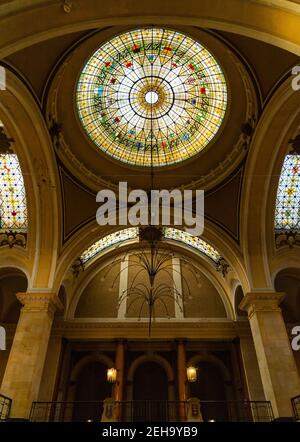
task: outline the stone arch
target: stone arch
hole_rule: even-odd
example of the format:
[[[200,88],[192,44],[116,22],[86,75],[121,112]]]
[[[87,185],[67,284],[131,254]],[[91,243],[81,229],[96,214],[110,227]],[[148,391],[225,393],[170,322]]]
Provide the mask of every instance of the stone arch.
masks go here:
[[[21,309],[21,305],[18,300],[16,296],[17,293],[26,291],[28,280],[26,274],[17,268],[13,267],[2,267],[0,270],[0,322],[14,323],[18,323],[18,317]]]
[[[299,95],[291,88],[291,80],[289,77],[274,94],[267,105],[260,119],[254,134],[250,149],[245,172],[246,179],[242,190],[241,223],[242,252],[245,258],[245,265],[249,280],[251,290],[272,290],[273,286],[271,274],[270,261],[275,253],[274,230],[274,224],[275,202],[279,177],[283,160],[288,148],[288,142],[298,127],[300,114],[299,105]],[[291,117],[288,126],[281,116],[288,113]]]
[[[229,318],[234,318],[234,293],[231,287],[231,280],[239,280],[245,293],[249,291],[250,287],[244,263],[244,260],[238,245],[222,230],[208,221],[206,223],[205,234],[202,238],[210,244],[214,246],[230,265],[231,271],[229,280],[217,274],[211,262],[206,261],[204,256],[200,255],[197,251],[190,248],[181,243],[172,242],[172,247],[174,250],[181,251],[199,261],[203,262],[207,271],[215,272],[219,290],[221,286],[221,294]],[[80,233],[74,235],[65,246],[58,260],[55,282],[55,289],[57,290],[63,281],[67,279],[71,281],[72,276],[70,272],[71,265],[87,246],[104,236],[120,229],[121,228],[110,229],[106,226],[102,227],[96,225],[96,220],[81,229]],[[108,254],[112,255],[128,250],[125,244],[105,251],[95,259],[91,266],[95,265],[99,266],[103,259],[107,259]],[[73,300],[72,289],[68,295],[68,306]],[[134,245],[134,241],[127,244]],[[80,282],[80,275],[78,280]]]
[[[67,391],[67,401],[72,403],[71,407],[67,411],[71,418],[73,414],[74,408],[75,403],[74,403],[76,395],[77,381],[79,377],[82,370],[89,364],[95,362],[99,362],[108,368],[113,367],[114,364],[111,358],[106,355],[102,353],[96,353],[96,352],[81,358],[73,368],[70,376],[69,387]]]
[[[235,288],[235,293],[234,297],[235,301],[235,311],[236,319],[247,318],[247,314],[246,312],[239,309],[239,305],[241,302],[244,296],[244,293],[242,288],[241,285],[237,285],[236,290]]]
[[[71,383],[76,382],[81,371],[86,365],[92,362],[101,362],[102,364],[107,366],[107,368],[110,368],[114,366],[114,363],[111,358],[110,358],[106,355],[102,353],[94,353],[89,355],[88,355],[79,360],[78,362],[73,369],[71,373],[70,380]]]
[[[197,364],[201,364],[201,362],[205,362],[214,365],[218,369],[222,376],[223,380],[224,391],[225,397],[227,401],[234,400],[234,394],[232,388],[232,378],[229,371],[223,362],[217,357],[211,354],[203,353],[205,354],[198,354],[192,357],[188,361],[187,366],[197,366]]]
[[[204,361],[205,362],[209,362],[215,365],[219,368],[223,375],[224,379],[227,383],[231,381],[231,377],[229,372],[225,365],[220,359],[213,355],[205,354],[206,355],[201,354],[197,354],[189,359],[188,361],[188,365],[194,366],[200,362]]]
[[[277,0],[271,3],[264,0],[246,3],[242,0],[231,0],[224,9],[208,0],[200,2],[193,0],[189,1],[189,15],[182,14],[182,4],[180,0],[161,2],[157,0],[147,3],[135,0],[130,3],[131,14],[130,19],[132,25],[153,24],[171,24],[175,25],[186,24],[230,32],[259,39],[300,55],[300,38],[297,32],[300,26],[300,21],[298,5],[285,0]],[[112,3],[95,16],[94,0],[77,0],[75,9],[81,13],[74,15],[72,5],[69,11],[64,8],[64,4],[59,10],[56,4],[50,4],[45,0],[41,1],[37,4],[32,0],[24,5],[19,5],[18,1],[10,2],[0,10],[0,15],[6,18],[6,24],[5,31],[1,37],[0,57],[4,58],[11,53],[44,40],[69,33],[119,24],[128,24],[128,14],[129,2],[120,7],[118,3]],[[276,27],[273,23],[281,23],[280,27]],[[27,33],[29,28],[32,34]]]
[[[127,380],[128,384],[127,395],[127,400],[132,400],[133,394],[133,384],[134,374],[137,368],[141,365],[146,362],[154,362],[160,365],[164,369],[167,376],[168,382],[168,396],[169,400],[175,400],[174,377],[174,373],[172,368],[169,362],[163,357],[155,353],[147,353],[140,356],[135,359],[130,366],[128,371]]]
[[[286,323],[298,323],[300,320],[300,268],[291,267],[280,270],[276,275],[274,282],[275,289],[280,292],[284,292],[286,296],[280,306],[282,310],[283,317]]]
[[[1,95],[0,110],[1,119],[10,136],[15,140],[14,147],[23,173],[26,193],[28,212],[28,238],[26,250],[13,251],[12,256],[20,255],[22,260],[26,262],[26,266],[28,270],[29,289],[34,288],[51,288],[54,274],[58,249],[58,242],[60,233],[59,216],[59,187],[54,155],[48,130],[40,110],[29,90],[16,75],[7,69],[6,76],[7,84],[5,94]],[[0,262],[2,252],[0,250]]]

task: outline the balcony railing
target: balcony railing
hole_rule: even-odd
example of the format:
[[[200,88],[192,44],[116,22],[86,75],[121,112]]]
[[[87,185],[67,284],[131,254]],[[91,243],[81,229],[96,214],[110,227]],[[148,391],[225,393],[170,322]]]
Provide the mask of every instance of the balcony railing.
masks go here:
[[[274,418],[270,402],[264,401],[201,401],[201,410],[204,421],[229,422],[271,422]],[[34,422],[54,422],[89,421],[101,421],[103,409],[103,402],[34,402],[31,409],[30,420]],[[150,400],[138,401],[124,401],[116,403],[117,409],[117,415],[122,422],[178,422],[183,419],[186,403],[177,401],[156,401]]]
[[[10,412],[12,400],[9,398],[3,395],[0,395],[0,421],[4,421],[7,419],[8,419]]]
[[[291,399],[294,412],[295,418],[300,421],[300,395]]]
[[[186,403],[179,401],[139,400],[134,401],[124,401],[117,403],[119,417],[122,422],[178,422],[181,420],[181,416],[185,414],[185,409]]]
[[[270,401],[201,401],[201,412],[204,421],[229,422],[270,422],[274,420],[273,410]]]
[[[30,421],[39,422],[72,422],[101,421],[101,417],[103,412],[103,401],[90,401],[88,402],[78,401],[76,402],[33,402],[30,415]]]

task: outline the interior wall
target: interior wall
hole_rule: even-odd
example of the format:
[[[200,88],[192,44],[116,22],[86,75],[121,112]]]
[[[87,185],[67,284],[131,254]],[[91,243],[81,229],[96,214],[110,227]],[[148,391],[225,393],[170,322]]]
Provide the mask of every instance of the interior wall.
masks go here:
[[[117,317],[118,312],[117,307],[119,295],[120,267],[120,262],[115,263],[104,268],[96,274],[83,291],[76,308],[75,315],[76,318],[94,318]]]
[[[197,277],[195,277],[195,272],[190,270],[189,265],[183,263],[181,264],[182,274],[182,286],[185,303],[184,304],[184,311],[185,317],[192,318],[226,318],[227,316],[225,308],[219,293],[213,284],[201,271],[198,271]]]

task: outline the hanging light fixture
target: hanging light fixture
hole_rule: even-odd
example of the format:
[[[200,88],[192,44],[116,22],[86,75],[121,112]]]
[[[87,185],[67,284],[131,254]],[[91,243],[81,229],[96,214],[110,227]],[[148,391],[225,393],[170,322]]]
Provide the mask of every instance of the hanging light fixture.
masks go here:
[[[196,382],[197,380],[197,368],[193,366],[188,366],[186,370],[187,374],[187,378],[188,382]]]
[[[111,383],[116,383],[117,381],[117,369],[115,368],[108,368],[107,371],[107,381]]]
[[[153,321],[155,321],[155,308],[159,303],[169,319],[171,315],[168,310],[168,300],[173,300],[182,314],[185,301],[183,293],[175,288],[173,281],[173,273],[179,271],[174,269],[172,264],[171,259],[175,255],[173,251],[169,249],[166,244],[162,244],[163,235],[163,231],[162,227],[158,227],[150,221],[149,225],[144,227],[139,227],[139,248],[130,254],[138,258],[135,265],[137,269],[136,274],[132,283],[122,294],[119,299],[118,308],[125,301],[127,312],[129,312],[132,306],[138,304],[139,308],[138,319],[140,320],[144,311],[144,307],[147,312],[148,320],[148,333],[150,338]],[[149,133],[150,139],[150,187],[148,191],[148,201],[151,201],[151,191],[155,188],[154,183],[154,173],[153,154],[159,141],[155,137],[155,120],[153,116],[154,107],[158,99],[158,93],[155,86],[154,90],[149,90],[146,95],[145,99],[150,107],[150,116],[149,121],[150,129]],[[188,292],[188,299],[191,299],[191,295],[188,280],[180,273]],[[119,279],[121,272],[133,265],[129,264],[119,271],[112,285],[111,289]],[[189,261],[189,271],[193,273],[195,278],[197,272],[194,265]],[[146,278],[141,282],[136,282],[136,278],[142,271]],[[161,281],[161,275],[171,279],[170,284]],[[151,212],[151,206],[148,207],[150,220],[152,219]],[[151,64],[151,78],[154,74],[153,69],[153,64]],[[121,262],[124,258],[118,258],[115,262],[119,260]],[[182,260],[187,261],[185,258],[181,257]],[[111,373],[114,377],[116,374]]]

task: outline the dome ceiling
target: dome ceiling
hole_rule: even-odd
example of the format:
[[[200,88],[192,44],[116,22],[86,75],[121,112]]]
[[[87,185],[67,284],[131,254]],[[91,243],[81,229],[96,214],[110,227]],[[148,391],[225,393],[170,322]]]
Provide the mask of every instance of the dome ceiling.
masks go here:
[[[89,137],[102,151],[115,158],[131,165],[144,166],[163,166],[180,162],[192,157],[206,147],[218,131],[223,121],[227,104],[227,87],[223,73],[216,60],[209,51],[198,42],[183,33],[161,28],[144,28],[123,33],[114,37],[100,47],[90,58],[83,69],[78,82],[76,95],[77,107],[81,122]]]
[[[233,52],[214,36],[199,29],[187,27],[175,31],[158,28],[143,28],[135,30],[126,28],[114,27],[97,32],[82,41],[62,62],[53,76],[47,95],[46,113],[50,128],[54,122],[61,126],[57,151],[60,160],[76,179],[92,190],[97,192],[101,187],[114,188],[125,175],[130,188],[146,188],[151,186],[151,178],[145,166],[151,165],[151,150],[155,169],[154,187],[166,188],[183,186],[209,190],[233,173],[246,155],[245,138],[240,127],[258,114],[258,103],[255,89],[247,69]],[[148,48],[154,46],[156,50],[142,49],[142,44]]]

